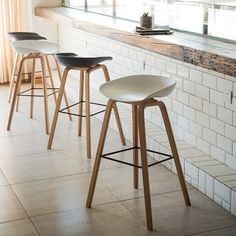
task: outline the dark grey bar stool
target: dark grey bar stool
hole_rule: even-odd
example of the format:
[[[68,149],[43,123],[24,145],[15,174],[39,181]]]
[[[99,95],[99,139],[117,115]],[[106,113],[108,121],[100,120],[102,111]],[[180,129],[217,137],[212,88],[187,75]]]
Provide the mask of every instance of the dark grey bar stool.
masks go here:
[[[90,111],[90,104],[99,105],[105,105],[96,103],[90,102],[90,73],[98,69],[102,69],[105,77],[105,81],[110,81],[109,74],[107,68],[104,64],[99,64],[105,61],[112,60],[112,57],[90,57],[86,58],[84,57],[80,57],[73,53],[60,53],[56,55],[58,60],[61,65],[65,66],[65,68],[62,79],[55,111],[51,129],[49,139],[48,145],[48,149],[51,149],[58,117],[59,112],[68,113],[63,111],[68,108],[60,109],[62,97],[64,90],[69,70],[80,70],[80,85],[79,102],[68,107],[79,105],[79,114],[71,114],[79,116],[78,125],[78,135],[81,136],[82,128],[82,117],[86,117],[86,132],[87,154],[87,158],[90,159],[91,157],[91,132],[90,117],[99,113],[91,114]],[[117,108],[115,105],[113,108],[118,127],[121,140],[122,144],[125,145],[125,140],[120,120]],[[82,115],[83,103],[85,103],[86,111],[86,115]],[[85,99],[83,93],[83,92],[85,89]]]

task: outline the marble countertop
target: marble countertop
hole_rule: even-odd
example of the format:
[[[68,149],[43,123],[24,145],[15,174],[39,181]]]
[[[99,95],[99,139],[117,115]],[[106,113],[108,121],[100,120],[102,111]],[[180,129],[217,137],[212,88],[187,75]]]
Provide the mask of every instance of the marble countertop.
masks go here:
[[[54,8],[35,8],[35,15],[42,17],[59,24],[66,24],[79,29],[125,43],[170,57],[185,62],[221,73],[236,77],[236,44],[223,42],[199,36],[192,35],[184,33],[176,32],[172,35],[141,36],[136,34],[134,31],[136,23],[101,15],[63,7],[58,7]]]

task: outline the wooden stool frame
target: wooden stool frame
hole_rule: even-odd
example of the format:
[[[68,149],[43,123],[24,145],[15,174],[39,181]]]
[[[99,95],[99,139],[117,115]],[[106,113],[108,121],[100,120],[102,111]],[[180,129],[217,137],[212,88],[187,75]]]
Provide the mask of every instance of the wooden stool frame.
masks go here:
[[[144,111],[146,107],[154,106],[158,106],[160,109],[166,130],[175,164],[176,165],[177,173],[186,206],[190,206],[191,205],[184,177],[181,166],[177,149],[171,125],[165,104],[161,101],[152,98],[140,102],[136,102],[130,103],[132,106],[133,134],[133,142],[134,146],[133,151],[133,168],[134,188],[138,188],[138,168],[141,168],[138,165],[138,139],[140,143],[141,163],[143,180],[144,194],[146,214],[147,228],[149,230],[153,230],[151,203],[150,189],[149,182],[149,176],[148,167],[146,142],[145,125]],[[96,157],[93,170],[87,198],[86,207],[91,208],[98,174],[101,160],[102,156],[104,158],[103,154],[103,150],[107,133],[112,108],[116,103],[116,101],[110,99],[108,102],[104,118],[101,132],[97,150]]]
[[[102,69],[105,77],[106,82],[110,81],[109,74],[107,68],[104,64],[99,64],[92,67],[76,68],[72,68],[66,67],[64,71],[60,88],[57,102],[53,120],[50,134],[48,144],[48,149],[50,150],[52,146],[53,141],[56,127],[59,113],[68,113],[63,111],[67,108],[61,109],[61,103],[62,95],[64,91],[67,78],[68,74],[70,70],[80,70],[80,75],[79,102],[68,107],[71,107],[78,104],[79,106],[79,110],[78,114],[70,113],[71,115],[75,115],[79,117],[78,122],[78,135],[81,136],[82,130],[82,119],[84,116],[86,119],[86,135],[87,157],[89,159],[91,159],[91,124],[90,117],[95,115],[98,113],[91,114],[90,109],[90,104],[92,104],[90,101],[90,73],[98,69]],[[113,108],[118,128],[122,144],[126,145],[125,137],[124,136],[119,115],[118,110],[116,105],[114,105]],[[82,112],[83,108],[83,103],[85,103],[86,113],[85,117]],[[106,106],[103,104],[96,104],[99,105]],[[84,97],[84,89],[85,91],[85,100]]]
[[[57,99],[56,94],[57,90],[54,86],[50,65],[48,59],[48,55],[43,54],[39,53],[31,53],[21,58],[19,67],[17,75],[16,82],[13,95],[9,117],[8,119],[7,130],[10,130],[14,112],[15,108],[18,112],[19,102],[19,96],[31,96],[30,103],[30,118],[33,118],[34,97],[43,97],[44,101],[44,106],[45,126],[46,134],[49,134],[49,129],[48,106],[48,101],[47,96],[53,95],[56,104]],[[20,92],[22,77],[22,71],[24,62],[28,60],[33,60],[32,69],[31,88],[24,91]],[[42,82],[43,86],[42,91],[43,89],[43,95],[34,95],[35,85],[35,69],[36,59],[39,59],[41,64]],[[11,100],[12,92],[15,80],[14,79],[16,71],[17,63],[19,59],[19,54],[16,54],[15,60],[13,68],[12,79],[10,86],[9,102]],[[46,80],[46,65],[47,65],[50,81],[52,87],[53,93],[48,94],[47,91],[48,90]],[[59,65],[54,55],[52,55],[56,63],[57,70],[58,72],[60,82],[61,80],[61,74]],[[63,94],[66,104],[68,105],[67,97],[65,91]],[[26,95],[23,93],[30,91],[31,93],[30,95]],[[72,120],[70,114],[68,119]]]

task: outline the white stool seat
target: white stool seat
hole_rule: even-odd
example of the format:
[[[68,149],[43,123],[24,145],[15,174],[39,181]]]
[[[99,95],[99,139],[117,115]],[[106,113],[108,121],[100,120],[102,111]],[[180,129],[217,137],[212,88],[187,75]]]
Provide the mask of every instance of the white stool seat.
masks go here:
[[[132,76],[122,77],[122,78],[111,81],[104,84],[100,87],[100,92],[105,96],[113,100],[123,102],[137,102],[156,97],[164,97],[169,95],[173,90],[176,84],[175,80],[167,77],[151,75],[134,75]]]
[[[12,42],[12,45],[17,53],[20,54],[38,53],[47,54],[54,54],[58,52],[58,46],[56,43],[50,42],[46,40],[23,40],[19,41],[16,41]]]

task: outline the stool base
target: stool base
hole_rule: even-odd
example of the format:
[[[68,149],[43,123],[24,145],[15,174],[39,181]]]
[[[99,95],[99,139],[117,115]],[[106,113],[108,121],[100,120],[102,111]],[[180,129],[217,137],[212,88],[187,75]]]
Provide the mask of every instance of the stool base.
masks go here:
[[[73,107],[81,104],[82,103],[86,103],[86,101],[82,101],[75,103],[71,105],[60,110],[59,112],[65,114],[69,114],[74,116],[86,118],[86,115],[79,114],[70,112],[68,112],[64,111],[69,109],[67,108],[71,108]],[[91,102],[89,104],[100,106],[105,107],[107,106],[104,104],[97,103],[89,101]],[[105,112],[105,109],[102,110],[91,114],[90,113],[90,117],[94,116],[103,112]]]
[[[134,187],[136,188],[138,185],[138,169],[141,168],[142,170],[143,184],[146,215],[147,227],[148,231],[153,229],[151,202],[149,180],[149,174],[148,169],[151,165],[148,164],[147,157],[147,152],[152,150],[147,150],[146,144],[145,121],[144,115],[144,111],[146,107],[155,106],[159,106],[164,122],[172,153],[172,155],[164,154],[169,159],[173,158],[176,166],[177,173],[182,191],[186,206],[187,205],[191,205],[180,162],[176,145],[173,133],[165,105],[162,101],[156,100],[152,98],[151,99],[131,103],[133,107],[133,134],[136,136],[132,139],[135,141],[134,147],[123,151],[132,150],[134,154],[133,156],[134,164],[125,162],[123,163],[134,167]],[[87,198],[86,207],[90,208],[92,204],[96,183],[100,165],[102,158],[109,159],[113,159],[107,156],[115,153],[103,154],[103,150],[107,133],[112,108],[113,108],[116,102],[110,99],[108,102],[104,118],[101,132],[97,150],[96,157],[93,170]],[[140,149],[141,156],[141,166],[137,165],[138,159],[138,149]],[[140,143],[140,148],[137,145],[139,139]],[[158,153],[162,155],[164,153]]]
[[[101,155],[101,158],[113,161],[124,164],[134,167],[136,167],[142,169],[142,166],[138,165],[123,161],[108,157],[108,156],[123,152],[133,150],[140,150],[140,147],[132,147],[130,148],[124,149],[108,153]],[[158,161],[148,165],[148,167],[150,167],[161,163],[169,160],[173,159],[173,155],[172,157],[171,155],[160,152],[147,149],[147,152],[151,152],[157,154],[169,157],[160,161]]]

